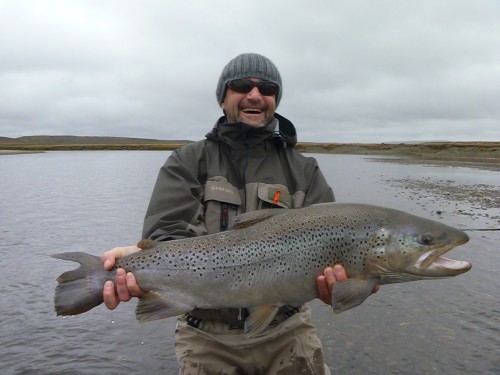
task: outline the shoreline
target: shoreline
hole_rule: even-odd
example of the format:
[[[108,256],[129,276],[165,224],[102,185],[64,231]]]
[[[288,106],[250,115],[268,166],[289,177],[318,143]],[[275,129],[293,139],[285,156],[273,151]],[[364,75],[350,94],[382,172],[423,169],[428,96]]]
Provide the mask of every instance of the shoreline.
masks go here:
[[[437,155],[449,156],[454,155],[464,157],[489,157],[500,158],[500,142],[432,142],[410,143],[328,143],[298,142],[295,147],[300,151],[310,153],[356,154],[371,155],[398,155],[417,156],[430,153]],[[190,141],[142,142],[111,142],[107,143],[87,142],[70,143],[50,142],[0,142],[0,152],[14,153],[20,151],[28,152],[45,151],[98,150],[174,150],[190,143]]]
[[[318,143],[304,142],[296,144],[296,149],[304,153],[317,153],[363,155],[378,157],[382,157],[387,161],[402,163],[423,163],[478,167],[484,167],[491,170],[500,170],[500,142],[442,142],[365,144],[347,143]],[[13,155],[39,153],[47,151],[79,151],[108,150],[112,151],[121,150],[172,151],[191,142],[187,141],[169,141],[154,143],[128,142],[124,141],[115,143],[35,143],[27,144],[19,142],[0,142],[0,155]]]
[[[0,149],[0,156],[5,155],[12,155],[29,154],[42,153],[46,151],[39,151],[21,150],[20,150]]]
[[[384,161],[402,164],[419,164],[440,165],[475,168],[496,171],[500,171],[500,142],[432,142],[410,143],[324,143],[300,142],[294,147],[302,153],[314,153],[364,155],[376,158],[383,158]],[[188,141],[162,141],[156,140],[96,137],[89,138],[81,137],[35,137],[22,141],[18,140],[0,141],[0,156],[25,154],[42,153],[48,151],[87,151],[102,150],[116,151],[120,150],[163,151],[172,151],[192,142]]]

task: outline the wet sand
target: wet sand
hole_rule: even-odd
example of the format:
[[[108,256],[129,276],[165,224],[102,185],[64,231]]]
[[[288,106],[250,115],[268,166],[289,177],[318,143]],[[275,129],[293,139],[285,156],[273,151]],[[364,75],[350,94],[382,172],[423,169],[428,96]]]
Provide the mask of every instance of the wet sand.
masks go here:
[[[445,142],[441,143],[358,145],[340,145],[326,144],[322,146],[324,153],[337,154],[375,155],[371,160],[404,165],[420,165],[462,168],[471,168],[486,171],[500,171],[500,142],[470,142],[456,143]],[[435,180],[431,178],[418,178],[407,177],[399,179],[386,180],[387,184],[396,189],[410,190],[416,199],[422,198],[431,194],[449,202],[466,203],[473,208],[470,212],[457,208],[455,214],[470,215],[476,218],[483,217],[491,220],[496,224],[494,228],[500,228],[500,217],[498,213],[500,198],[500,190],[490,185],[478,183],[473,185],[467,184],[459,184],[451,180]],[[316,146],[311,148],[305,147],[304,152],[320,152]],[[438,208],[435,213],[440,214]]]
[[[490,185],[482,184],[466,185],[468,184],[457,184],[453,181],[444,180],[436,181],[430,178],[422,179],[403,178],[401,179],[394,179],[385,181],[391,186],[396,189],[404,189],[413,193],[413,199],[418,200],[425,199],[430,194],[448,202],[456,202],[457,209],[453,210],[452,214],[457,215],[465,215],[477,218],[483,217],[496,224],[496,228],[500,230],[500,214],[499,210],[500,194],[500,190]],[[438,208],[433,212],[439,216],[443,215],[443,211]],[[466,203],[470,210],[463,209],[461,203]]]

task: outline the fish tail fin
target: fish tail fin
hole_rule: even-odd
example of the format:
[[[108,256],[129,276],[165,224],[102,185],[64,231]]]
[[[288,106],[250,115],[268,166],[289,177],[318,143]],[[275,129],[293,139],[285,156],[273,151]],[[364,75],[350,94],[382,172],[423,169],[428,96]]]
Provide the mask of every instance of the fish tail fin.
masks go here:
[[[57,315],[76,315],[87,311],[97,306],[103,302],[103,287],[106,280],[112,278],[112,273],[105,270],[100,258],[83,252],[69,252],[52,255],[53,258],[73,261],[81,264],[80,268],[63,273],[57,278],[58,284],[55,290],[54,305]]]

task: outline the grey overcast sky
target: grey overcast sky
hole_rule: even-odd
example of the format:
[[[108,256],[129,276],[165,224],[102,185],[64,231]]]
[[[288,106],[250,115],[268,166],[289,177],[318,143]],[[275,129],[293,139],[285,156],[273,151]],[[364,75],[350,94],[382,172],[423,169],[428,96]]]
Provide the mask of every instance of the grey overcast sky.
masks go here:
[[[257,52],[269,57],[278,66],[284,81],[283,99],[277,111],[296,124],[300,141],[333,142],[380,142],[434,140],[467,141],[500,141],[500,0],[312,0],[197,1],[67,0],[0,0],[0,136],[15,137],[26,135],[91,135],[200,140],[222,113],[215,99],[216,82],[225,64],[236,55],[245,52]]]

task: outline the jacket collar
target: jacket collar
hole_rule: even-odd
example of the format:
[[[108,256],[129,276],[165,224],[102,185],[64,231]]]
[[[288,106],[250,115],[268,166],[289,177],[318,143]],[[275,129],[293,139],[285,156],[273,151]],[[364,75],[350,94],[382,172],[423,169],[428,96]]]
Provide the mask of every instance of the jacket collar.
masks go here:
[[[239,143],[256,144],[270,140],[274,143],[283,148],[290,147],[294,147],[297,142],[297,135],[294,125],[287,119],[279,114],[275,113],[274,118],[271,123],[265,126],[257,128],[241,122],[237,123],[228,123],[225,115],[219,118],[211,132],[206,135],[207,139],[224,142],[230,144]]]

